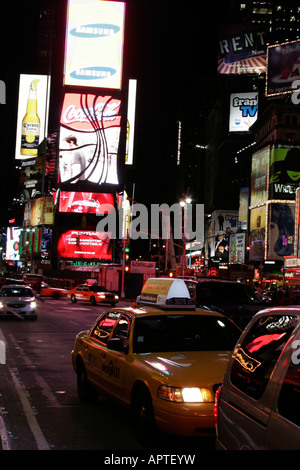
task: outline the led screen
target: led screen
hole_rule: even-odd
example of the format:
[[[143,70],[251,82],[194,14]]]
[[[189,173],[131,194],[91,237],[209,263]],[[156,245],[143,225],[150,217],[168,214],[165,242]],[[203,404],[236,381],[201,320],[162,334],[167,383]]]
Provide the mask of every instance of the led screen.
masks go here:
[[[272,96],[278,94],[292,92],[293,90],[293,82],[300,79],[300,41],[294,41],[292,42],[279,44],[267,47],[267,69],[266,92],[266,96]]]
[[[19,261],[20,259],[19,248],[20,242],[21,228],[15,227],[8,227],[7,230],[6,251],[6,260],[10,260]]]
[[[100,215],[104,215],[104,212],[108,212],[107,209],[109,204],[112,211],[114,207],[114,198],[113,194],[98,193],[86,192],[73,192],[61,191],[59,198],[59,212],[74,213],[88,213]],[[105,205],[105,210],[103,213],[103,205]]]
[[[64,74],[64,84],[85,87],[95,87],[117,89],[121,89],[123,53],[124,29],[125,3],[121,2],[94,0],[69,0],[68,9],[68,18],[66,32],[66,36]]]
[[[60,122],[59,177],[60,183],[75,183],[83,181],[100,184],[104,183],[113,184],[118,184],[118,174],[117,170],[119,141],[121,125],[120,107],[121,101],[110,96],[99,96],[87,94],[66,93],[64,98]]]
[[[109,234],[95,231],[84,231],[70,230],[60,235],[57,245],[57,255],[63,258],[76,259],[87,259],[110,260],[112,259],[112,250],[109,238],[105,237]]]

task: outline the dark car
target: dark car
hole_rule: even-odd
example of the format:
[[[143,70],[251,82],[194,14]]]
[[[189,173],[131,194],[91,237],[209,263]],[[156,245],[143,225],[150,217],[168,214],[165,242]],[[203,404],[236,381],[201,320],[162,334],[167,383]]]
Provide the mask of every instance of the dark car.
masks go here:
[[[208,279],[207,278],[194,281],[185,281],[187,284],[189,289],[194,289],[195,301],[198,307],[203,307],[220,312],[234,321],[239,327],[244,328],[249,322],[252,319],[253,315],[267,306],[267,301],[261,301],[257,296],[254,290],[249,286],[239,282],[216,279]],[[193,286],[189,285],[193,282]]]

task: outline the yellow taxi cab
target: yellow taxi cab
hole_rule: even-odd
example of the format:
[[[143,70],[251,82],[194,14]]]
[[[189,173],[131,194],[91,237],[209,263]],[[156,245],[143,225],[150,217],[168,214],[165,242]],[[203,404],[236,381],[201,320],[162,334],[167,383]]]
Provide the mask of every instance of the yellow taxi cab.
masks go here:
[[[69,290],[61,288],[53,287],[46,283],[42,281],[41,284],[39,292],[39,295],[43,297],[52,297],[55,299],[62,297],[66,297]]]
[[[223,378],[229,358],[241,331],[232,321],[221,314],[203,309],[196,309],[183,279],[147,279],[139,299],[145,306],[109,309],[100,316],[89,331],[82,331],[77,335],[72,353],[72,364],[77,376],[77,389],[80,400],[87,401],[96,399],[99,393],[106,395],[131,409],[138,434],[142,440],[150,438],[156,428],[168,433],[189,436],[210,435],[215,433],[214,422],[214,395]]]
[[[106,291],[104,287],[96,285],[91,285],[87,284],[81,284],[72,289],[68,291],[67,297],[71,299],[72,303],[76,303],[78,300],[91,302],[92,306],[98,303],[108,303],[113,306],[119,301],[119,296],[111,292]]]

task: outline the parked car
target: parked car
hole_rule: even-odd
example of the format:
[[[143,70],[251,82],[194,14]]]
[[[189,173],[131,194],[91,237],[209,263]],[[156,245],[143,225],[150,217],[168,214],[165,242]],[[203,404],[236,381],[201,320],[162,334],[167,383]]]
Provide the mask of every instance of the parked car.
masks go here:
[[[59,288],[50,286],[50,285],[42,281],[40,289],[39,294],[41,297],[51,297],[55,299],[63,297],[67,297],[68,291],[67,289]]]
[[[67,297],[71,299],[72,303],[76,303],[78,300],[91,302],[94,305],[98,303],[108,303],[113,306],[119,301],[119,296],[112,292],[108,292],[104,287],[96,285],[81,284],[72,289],[68,291]]]
[[[276,307],[262,311],[256,315],[242,334],[234,350],[226,371],[222,386],[217,390],[215,410],[217,439],[216,449],[239,449],[300,450],[300,307]]]
[[[196,309],[189,297],[187,289],[182,281],[177,280],[173,283],[168,279],[148,280],[140,298],[146,300],[147,306],[110,309],[102,314],[89,331],[82,331],[77,335],[72,353],[72,364],[77,376],[77,386],[79,398],[83,401],[95,400],[100,393],[117,400],[120,404],[130,409],[140,438],[151,439],[158,429],[173,434],[189,436],[214,435],[214,392],[222,382],[228,360],[241,331],[232,321],[218,313],[202,309]],[[177,297],[174,287],[179,288]],[[185,289],[180,289],[181,283]]]
[[[25,285],[3,285],[0,290],[0,318],[9,318],[15,317],[23,319],[37,320],[37,304],[35,296],[32,290],[29,286]]]
[[[196,281],[190,280],[185,280],[191,294],[195,299],[196,305],[201,307],[220,312],[234,321],[237,325],[243,329],[249,322],[252,319],[253,315],[267,306],[267,301],[260,300],[253,289],[249,286],[245,284],[237,282],[218,279],[204,278]]]

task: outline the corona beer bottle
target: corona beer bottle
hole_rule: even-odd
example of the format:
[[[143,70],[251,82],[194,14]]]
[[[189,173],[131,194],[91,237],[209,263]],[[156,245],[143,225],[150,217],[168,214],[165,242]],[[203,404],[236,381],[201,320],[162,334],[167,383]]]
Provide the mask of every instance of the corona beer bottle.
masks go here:
[[[37,85],[40,80],[33,80],[30,85],[28,98],[27,103],[27,110],[22,122],[21,145],[21,154],[30,156],[38,154],[38,150],[40,129],[40,121],[39,117],[37,113]]]

